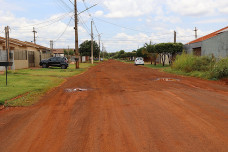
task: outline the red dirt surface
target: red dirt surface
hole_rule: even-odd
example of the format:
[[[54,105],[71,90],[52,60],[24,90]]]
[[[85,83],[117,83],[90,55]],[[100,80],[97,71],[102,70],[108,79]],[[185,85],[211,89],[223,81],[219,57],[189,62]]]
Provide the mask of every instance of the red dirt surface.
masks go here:
[[[21,108],[7,108],[0,111],[0,151],[3,152],[110,152],[228,152],[228,86],[221,82],[215,82],[197,79],[198,78],[182,77],[160,72],[157,70],[141,67],[110,60],[90,69],[84,74],[70,78],[64,84],[45,95],[39,103],[31,107]],[[87,88],[90,90],[83,92],[67,92],[64,90],[70,88]],[[165,77],[181,79],[178,81],[153,81],[158,78],[167,78]]]

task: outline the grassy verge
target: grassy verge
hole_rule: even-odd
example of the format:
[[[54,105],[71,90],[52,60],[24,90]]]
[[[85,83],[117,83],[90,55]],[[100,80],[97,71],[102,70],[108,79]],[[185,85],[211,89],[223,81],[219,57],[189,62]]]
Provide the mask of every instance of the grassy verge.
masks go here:
[[[166,65],[164,66],[161,64],[157,64],[156,66],[153,64],[145,64],[144,66],[149,68],[160,69],[165,69],[170,67],[170,65]]]
[[[81,64],[80,65],[80,69],[75,70],[75,65],[71,65],[68,69],[53,68],[43,69],[40,68],[36,69],[25,69],[13,71],[9,71],[8,78],[8,86],[5,86],[5,75],[0,75],[0,104],[7,106],[29,106],[33,104],[37,101],[38,101],[39,97],[52,88],[57,86],[63,82],[64,78],[76,75],[81,73],[85,71],[88,67],[92,66],[91,64],[87,63],[83,63]]]
[[[195,56],[190,54],[186,54],[182,53],[184,54],[178,56],[172,66],[172,69],[167,71],[170,72],[178,74],[191,76],[198,77],[205,79],[216,80],[228,77],[228,58],[216,59],[213,55],[211,56]]]
[[[211,73],[209,72],[196,71],[188,72],[188,73],[178,70],[173,69],[170,67],[162,70],[165,72],[166,72],[178,75],[182,75],[187,76],[196,77],[204,79],[210,79],[209,74]],[[213,80],[212,78],[211,80]]]

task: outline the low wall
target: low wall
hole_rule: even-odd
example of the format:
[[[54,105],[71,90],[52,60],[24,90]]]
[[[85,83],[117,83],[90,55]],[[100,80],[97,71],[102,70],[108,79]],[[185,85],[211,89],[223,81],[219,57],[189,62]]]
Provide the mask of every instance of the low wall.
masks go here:
[[[23,69],[28,68],[28,60],[14,60],[14,63],[15,69]]]

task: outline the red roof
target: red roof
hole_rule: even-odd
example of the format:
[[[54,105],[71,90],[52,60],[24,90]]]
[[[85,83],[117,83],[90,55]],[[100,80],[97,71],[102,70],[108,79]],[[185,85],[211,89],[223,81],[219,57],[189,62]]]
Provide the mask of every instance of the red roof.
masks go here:
[[[40,49],[38,48],[43,49],[49,49],[49,48],[36,44],[29,42],[23,41],[17,40],[19,39],[10,38],[10,44],[14,44],[19,46],[23,46],[34,47]],[[5,43],[5,38],[0,36],[0,43]]]
[[[208,39],[218,35],[219,33],[225,30],[228,30],[228,26],[226,27],[214,32],[207,35],[199,38],[188,43],[189,44],[200,42]]]

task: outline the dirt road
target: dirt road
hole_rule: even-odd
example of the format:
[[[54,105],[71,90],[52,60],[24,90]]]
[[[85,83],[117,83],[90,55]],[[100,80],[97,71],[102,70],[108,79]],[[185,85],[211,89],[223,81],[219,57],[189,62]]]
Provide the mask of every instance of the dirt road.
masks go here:
[[[183,77],[159,72],[155,70],[143,67],[137,67],[131,64],[127,64],[114,61],[108,61],[92,68],[88,71],[80,76],[69,78],[66,83],[45,95],[39,103],[31,107],[23,108],[9,108],[0,111],[0,151],[5,152],[104,152],[228,152],[228,86],[220,82],[214,82],[192,78]],[[157,78],[165,78],[163,77],[177,78],[181,81],[156,81]],[[81,92],[69,92],[75,88],[87,88],[89,91]]]

